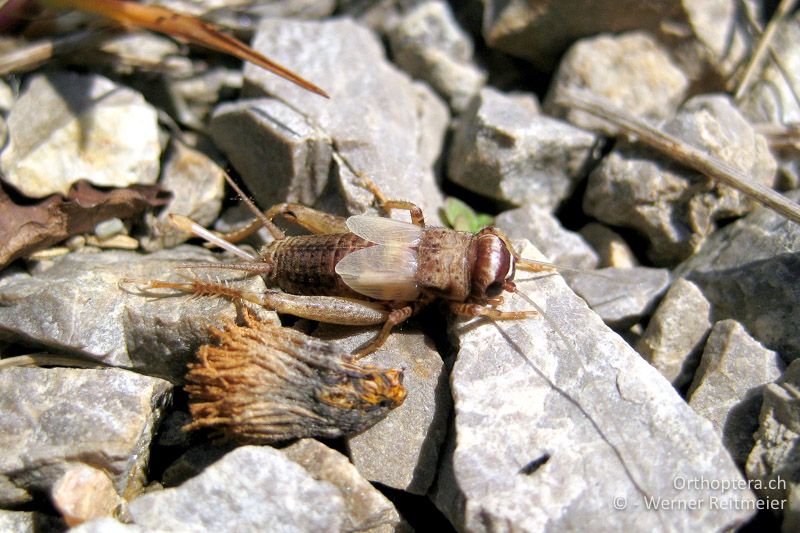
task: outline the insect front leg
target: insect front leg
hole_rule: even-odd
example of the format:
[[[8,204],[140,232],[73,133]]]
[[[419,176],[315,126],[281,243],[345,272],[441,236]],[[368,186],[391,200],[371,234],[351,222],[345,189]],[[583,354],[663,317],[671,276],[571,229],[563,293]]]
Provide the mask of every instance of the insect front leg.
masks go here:
[[[539,312],[535,310],[515,311],[503,311],[490,307],[478,304],[466,303],[452,303],[450,306],[451,311],[456,314],[461,316],[476,317],[483,316],[497,320],[518,320],[526,318],[539,316]]]
[[[356,360],[360,359],[372,353],[382,346],[390,334],[393,328],[406,320],[414,314],[414,307],[410,306],[406,306],[401,308],[392,310],[388,315],[381,330],[376,338],[362,348],[354,352],[353,355]]]

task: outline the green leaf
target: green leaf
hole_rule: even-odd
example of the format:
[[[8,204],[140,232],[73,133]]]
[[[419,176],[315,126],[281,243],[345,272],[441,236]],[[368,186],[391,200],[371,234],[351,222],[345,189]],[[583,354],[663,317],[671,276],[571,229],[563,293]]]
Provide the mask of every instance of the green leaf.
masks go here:
[[[446,198],[443,210],[445,222],[451,227],[459,231],[475,233],[484,227],[492,225],[494,220],[492,216],[482,213],[476,213],[472,208],[462,201],[453,197]]]

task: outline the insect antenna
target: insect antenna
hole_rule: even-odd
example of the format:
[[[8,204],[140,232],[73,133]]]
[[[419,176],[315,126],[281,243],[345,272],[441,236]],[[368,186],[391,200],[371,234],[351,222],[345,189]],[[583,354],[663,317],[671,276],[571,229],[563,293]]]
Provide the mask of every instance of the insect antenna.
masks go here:
[[[269,274],[272,270],[272,265],[268,263],[257,261],[258,262],[246,263],[216,263],[212,262],[200,263],[180,263],[173,268],[192,269],[196,268],[205,269],[237,270],[257,274]]]
[[[565,266],[555,263],[519,257],[515,259],[515,266],[520,270],[531,272],[544,272],[565,274],[586,275],[605,279],[614,283],[620,283],[620,280],[599,270],[590,270]],[[570,277],[564,276],[568,283],[570,282]]]
[[[274,224],[255,204],[242,190],[229,175],[227,172],[222,172],[226,181],[237,194],[251,212],[271,234],[274,238],[279,239],[284,237],[284,232]]]
[[[182,215],[170,214],[169,219],[174,225],[185,232],[190,233],[234,254],[243,259],[250,261],[254,261],[258,258],[211,232],[190,219]]]
[[[501,239],[514,258],[515,268],[525,271],[534,272],[548,272],[552,273],[588,275],[605,279],[613,283],[620,283],[617,278],[595,270],[588,270],[564,266],[551,262],[526,258],[521,255],[512,244],[506,234],[499,229],[493,228],[492,234]],[[567,279],[568,283],[571,280]]]

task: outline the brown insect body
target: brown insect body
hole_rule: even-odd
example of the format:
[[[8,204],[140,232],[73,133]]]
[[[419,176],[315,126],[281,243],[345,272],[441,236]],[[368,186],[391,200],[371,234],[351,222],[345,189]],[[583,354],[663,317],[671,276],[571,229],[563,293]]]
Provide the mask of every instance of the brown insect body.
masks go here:
[[[199,294],[217,294],[258,303],[279,312],[328,323],[347,325],[384,325],[374,341],[356,354],[369,354],[381,345],[394,327],[437,299],[447,302],[452,313],[468,316],[484,316],[494,319],[518,319],[538,315],[536,311],[502,311],[497,308],[503,291],[514,292],[515,267],[534,271],[552,268],[520,258],[501,231],[495,228],[485,228],[475,235],[439,227],[426,227],[420,208],[407,202],[382,200],[383,207],[407,209],[411,212],[412,223],[381,217],[358,215],[345,219],[296,204],[278,204],[263,214],[249,204],[259,217],[246,228],[223,239],[186,219],[172,218],[180,226],[246,259],[247,263],[231,264],[221,267],[248,271],[263,275],[268,286],[279,288],[283,291],[269,290],[262,294],[244,293],[227,286],[196,281],[190,284],[153,282],[152,286],[190,290]],[[231,244],[263,225],[276,237],[255,257]],[[312,235],[288,237],[271,222],[279,214],[311,231]]]
[[[394,234],[378,237],[379,242],[372,242],[352,232],[291,237],[274,241],[259,251],[260,259],[270,267],[266,277],[267,283],[291,294],[337,296],[398,302],[440,298],[453,302],[482,302],[501,293],[513,275],[513,259],[504,242],[491,232],[472,234],[439,227],[420,227],[388,219],[360,216],[347,220],[358,231],[368,224],[378,224],[385,229],[402,229],[406,235],[419,235],[408,242],[394,241]],[[383,254],[371,249],[366,259],[339,263],[347,256],[375,246],[383,247]]]

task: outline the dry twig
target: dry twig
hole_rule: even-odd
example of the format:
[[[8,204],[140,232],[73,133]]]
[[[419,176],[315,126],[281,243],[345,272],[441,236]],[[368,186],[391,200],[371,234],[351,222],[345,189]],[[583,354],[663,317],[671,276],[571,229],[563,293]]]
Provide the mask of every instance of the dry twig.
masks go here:
[[[637,141],[642,143],[672,159],[705,175],[740,191],[792,221],[800,225],[800,207],[772,189],[753,182],[739,170],[699,149],[677,138],[657,129],[605,100],[583,91],[568,91],[558,98],[557,105],[581,110],[611,123],[628,134],[636,137]]]
[[[34,353],[0,359],[0,369],[13,367],[44,366],[72,367],[81,368],[98,368],[106,366],[99,362],[88,360],[73,356],[54,355],[47,353]]]
[[[766,27],[759,40],[757,47],[752,55],[735,93],[734,98],[738,101],[748,88],[757,69],[761,65],[764,55],[770,50],[770,42],[772,39],[780,21],[789,13],[793,10],[798,0],[782,0],[772,18]]]
[[[181,14],[161,6],[141,4],[126,0],[45,0],[46,3],[56,7],[77,9],[102,16],[115,21],[124,26],[143,28],[162,33],[221,52],[226,53],[259,66],[305,89],[328,98],[327,93],[319,87],[256,51],[235,38],[222,32],[217,28],[194,17]]]

